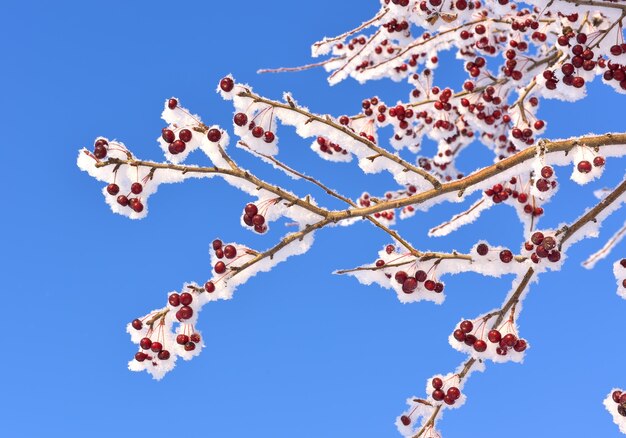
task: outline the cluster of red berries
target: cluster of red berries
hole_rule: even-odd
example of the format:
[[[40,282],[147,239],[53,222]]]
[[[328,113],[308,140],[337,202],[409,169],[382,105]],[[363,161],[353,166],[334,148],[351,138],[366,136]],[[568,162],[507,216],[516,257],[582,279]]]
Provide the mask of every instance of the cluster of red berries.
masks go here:
[[[169,304],[174,308],[180,307],[176,312],[175,317],[181,322],[189,319],[193,317],[194,311],[190,305],[193,301],[193,297],[191,293],[187,292],[180,293],[182,294],[175,293],[169,294],[168,300]]]
[[[385,210],[385,211],[374,213],[374,217],[378,219],[382,218],[390,221],[394,219],[395,215],[394,210]],[[371,199],[369,194],[365,192],[359,198],[357,202],[362,207],[369,207],[371,204]],[[391,199],[393,195],[390,193],[388,193],[387,199]]]
[[[405,31],[409,29],[409,23],[405,20],[399,21],[395,18],[390,21],[382,25],[389,33],[400,32]],[[407,5],[408,5],[409,1],[406,1]],[[395,4],[400,4],[399,2]]]
[[[501,184],[495,184],[489,189],[485,190],[485,195],[490,197],[494,203],[499,203],[507,201],[510,198],[515,200],[519,203],[524,205],[523,209],[525,213],[535,217],[540,216],[545,212],[542,207],[535,206],[530,202],[528,193],[515,189],[518,182],[517,177],[512,177],[507,183]],[[554,181],[554,186],[556,186],[556,181]]]
[[[150,329],[147,336],[141,339],[139,344],[142,350],[145,350],[149,352],[140,351],[135,354],[135,360],[142,362],[146,360],[153,360],[154,358],[150,352],[154,353],[159,360],[168,360],[171,356],[169,351],[165,349],[162,343],[157,341],[152,341],[149,336],[152,330]],[[143,327],[142,320],[134,319],[131,324],[135,330],[141,330]],[[151,364],[156,365],[156,361]]]
[[[555,263],[559,261],[561,257],[561,253],[557,248],[557,242],[555,238],[551,236],[545,236],[542,232],[538,231],[533,233],[529,241],[525,242],[525,249],[528,251],[532,251],[531,260],[535,263],[539,263],[542,258],[548,259],[551,262]]]
[[[137,182],[131,184],[131,192],[127,195],[118,195],[120,191],[120,187],[116,183],[112,183],[107,186],[107,193],[112,196],[117,196],[116,200],[118,204],[124,207],[128,206],[134,211],[138,213],[143,212],[144,206],[141,201],[138,197],[131,197],[131,194],[138,195],[142,193],[143,187],[141,183]]]
[[[234,115],[233,121],[236,125],[242,127],[246,125],[251,132],[252,136],[256,138],[262,138],[267,144],[272,143],[275,139],[275,134],[270,130],[266,130],[261,126],[256,124],[253,120],[248,123],[248,117],[245,113],[239,112]]]
[[[252,203],[248,203],[244,209],[243,220],[246,225],[253,227],[255,231],[261,234],[267,232],[267,226],[265,223],[265,219],[264,215],[260,213],[257,206]]]
[[[595,55],[592,49],[586,46],[588,36],[584,33],[575,34],[572,30],[566,34],[558,37],[557,41],[560,46],[570,46],[570,61],[561,65],[561,72],[563,75],[563,83],[568,86],[572,86],[576,88],[582,88],[586,81],[580,76],[575,74],[577,69],[581,68],[586,71],[592,71],[599,63],[602,68],[605,64],[603,59],[596,61],[594,59]],[[558,80],[554,72],[550,70],[543,71],[543,76],[546,80],[546,88],[552,90],[556,88]],[[571,45],[569,42],[574,38],[577,44]]]
[[[100,160],[106,157],[108,152],[108,142],[104,139],[97,139],[94,145],[93,155]]]
[[[172,130],[168,128],[163,128],[161,136],[164,141],[168,143],[168,150],[172,155],[176,155],[181,153],[186,150],[186,144],[191,141],[192,137],[192,132],[190,129],[184,128],[178,131],[178,138],[176,138],[176,133]]]
[[[540,178],[536,178],[535,185],[538,191],[542,192],[546,192],[557,187],[557,182],[555,179],[554,169],[550,166],[543,166],[540,172]]]
[[[384,39],[386,40],[381,41],[379,45],[378,45],[374,48],[374,52],[379,55],[383,53],[383,51],[391,55],[392,54],[396,51],[393,45],[390,45],[388,40]]]
[[[504,263],[510,263],[514,257],[512,252],[508,249],[504,249],[499,252],[499,256],[500,260]],[[481,242],[476,248],[476,252],[481,256],[486,256],[490,250],[487,244]]]
[[[621,390],[615,390],[612,394],[612,400],[617,404],[618,404],[617,410],[620,415],[626,417],[626,392],[622,392]]]
[[[587,160],[582,160],[578,162],[576,168],[578,172],[586,174],[591,172],[593,168],[592,167],[592,162],[593,162],[593,167],[600,167],[604,166],[605,162],[604,157],[598,155],[594,157],[594,158],[591,163]]]
[[[182,334],[178,334],[176,338],[176,342],[183,347],[185,351],[191,351],[195,350],[197,344],[201,342],[201,338],[200,334],[196,333],[192,333],[191,335]]]
[[[219,259],[214,266],[214,271],[218,274],[222,274],[226,272],[226,263],[220,259],[225,258],[231,260],[237,257],[237,248],[233,245],[223,245],[223,241],[217,239],[212,242],[212,247],[214,251],[215,256]],[[215,290],[215,286],[213,282],[209,281],[210,282],[205,283],[205,290],[210,293]]]
[[[326,138],[318,135],[316,142],[319,146],[320,151],[331,155],[335,153],[346,155],[348,152],[335,143],[332,142]]]
[[[491,344],[497,344],[496,353],[501,356],[507,355],[508,351],[512,349],[517,352],[521,352],[527,349],[527,342],[523,339],[519,339],[514,333],[508,333],[503,336],[498,329],[493,329],[488,332],[487,338]],[[487,342],[473,334],[474,328],[474,323],[468,320],[464,320],[460,324],[458,328],[453,332],[453,336],[458,342],[462,342],[471,347],[477,352],[481,353],[487,350],[488,346]],[[481,326],[487,322],[482,321]]]
[[[402,287],[402,291],[407,294],[411,294],[419,287],[419,283],[423,283],[423,287],[427,290],[437,293],[441,293],[444,289],[444,284],[438,281],[433,277],[429,279],[427,272],[418,269],[411,277],[406,271],[400,270],[395,273],[394,278]],[[383,262],[380,266],[384,266],[383,260],[378,260],[376,264],[378,267],[380,262]]]
[[[449,386],[445,392],[444,389],[444,381],[440,378],[436,377],[432,379],[431,384],[433,388],[432,396],[434,400],[439,401],[443,401],[449,405],[454,405],[456,401],[460,398],[461,392],[459,388],[455,386]]]
[[[626,90],[626,65],[614,64],[609,61],[607,64],[607,70],[603,74],[604,80],[609,81],[617,81],[621,89]],[[626,53],[626,50],[623,51]]]

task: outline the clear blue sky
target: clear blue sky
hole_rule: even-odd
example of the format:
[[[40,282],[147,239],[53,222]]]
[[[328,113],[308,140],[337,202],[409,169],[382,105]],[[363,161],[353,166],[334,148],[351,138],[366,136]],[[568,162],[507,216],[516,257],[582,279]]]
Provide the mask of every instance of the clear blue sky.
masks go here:
[[[184,281],[204,281],[210,269],[207,247],[215,236],[261,248],[271,246],[285,229],[278,225],[267,236],[259,237],[239,228],[239,213],[248,198],[220,181],[195,181],[161,188],[152,200],[148,219],[134,222],[111,213],[101,197],[101,185],[75,167],[76,151],[100,135],[121,139],[141,157],[161,159],[155,139],[163,126],[160,117],[163,99],[174,95],[206,121],[230,128],[231,106],[214,93],[217,81],[228,72],[253,85],[258,93],[277,98],[287,89],[316,112],[355,113],[362,99],[376,93],[391,101],[406,95],[406,86],[383,81],[361,87],[350,80],[330,89],[321,70],[287,75],[255,75],[256,68],[308,63],[309,45],[323,35],[334,35],[370,17],[378,8],[375,0],[295,2],[239,0],[234,7],[225,2],[120,2],[40,2],[12,0],[0,5],[1,89],[0,123],[2,138],[0,280],[4,306],[0,384],[0,437],[186,436],[191,437],[396,437],[394,418],[404,410],[407,396],[423,396],[424,380],[435,373],[452,371],[465,357],[448,346],[447,337],[457,321],[499,305],[510,283],[471,275],[447,278],[447,299],[442,307],[427,303],[402,306],[390,291],[360,286],[352,279],[330,275],[330,271],[371,261],[388,239],[368,224],[319,232],[313,250],[251,280],[237,291],[235,299],[208,305],[199,321],[207,345],[201,357],[179,364],[161,383],[125,369],[135,350],[124,330],[126,322],[164,304],[167,291],[179,289]],[[602,261],[591,274],[578,266],[581,260],[597,249],[625,218],[622,210],[609,220],[602,239],[576,245],[563,272],[548,274],[532,289],[520,321],[522,333],[532,345],[524,365],[489,365],[486,373],[474,375],[466,386],[468,401],[462,409],[447,413],[441,427],[445,437],[619,436],[601,402],[612,386],[625,386],[622,322],[626,303],[617,297],[609,261]],[[517,248],[522,230],[510,209],[500,207],[455,235],[437,240],[425,238],[427,229],[458,210],[445,205],[398,227],[419,249],[467,249],[480,238]],[[623,116],[624,100],[596,82],[591,88],[593,96],[574,105],[547,103],[541,111],[549,121],[548,137],[626,129]],[[365,187],[379,193],[394,186],[389,176],[364,177],[354,165],[326,164],[312,158],[307,143],[281,130],[284,159],[354,197]],[[567,183],[547,210],[546,227],[575,218],[584,206],[593,203],[592,187],[579,188]],[[475,146],[461,160],[467,171],[491,159],[483,147]],[[237,159],[277,183],[287,181],[239,152]],[[624,172],[624,161],[609,161],[606,185],[618,183]],[[452,70],[439,70],[438,79],[458,81]]]

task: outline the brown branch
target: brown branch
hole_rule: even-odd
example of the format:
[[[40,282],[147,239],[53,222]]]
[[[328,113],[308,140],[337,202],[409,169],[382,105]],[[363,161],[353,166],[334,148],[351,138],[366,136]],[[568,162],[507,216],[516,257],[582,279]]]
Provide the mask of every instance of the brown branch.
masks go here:
[[[484,168],[464,178],[447,183],[442,184],[441,188],[428,190],[405,198],[381,202],[372,206],[339,212],[331,212],[330,217],[337,221],[356,216],[364,216],[387,210],[425,202],[452,192],[464,191],[498,174],[535,158],[537,148],[531,147],[521,151],[490,166]],[[584,144],[591,148],[600,148],[604,146],[621,145],[626,145],[626,132],[617,134],[607,134],[596,136],[589,136],[565,140],[543,142],[543,154],[563,152],[568,152],[573,148]]]
[[[577,220],[575,223],[568,227],[566,227],[555,234],[561,235],[559,243],[559,248],[570,238],[585,225],[590,222],[596,222],[597,216],[614,202],[622,195],[626,192],[626,178],[614,190],[591,209]]]
[[[562,1],[575,4],[578,6],[588,6],[601,7],[615,9],[620,9],[626,12],[626,4],[612,3],[600,1],[588,0],[562,0]]]
[[[109,158],[108,160],[96,163],[95,167],[104,167],[110,165],[127,165],[137,167],[147,167],[157,169],[163,169],[180,171],[183,173],[193,173],[216,174],[226,175],[236,177],[250,182],[286,200],[293,205],[297,205],[322,217],[327,217],[330,213],[328,210],[318,207],[287,192],[281,188],[270,184],[258,178],[249,172],[238,167],[230,169],[215,167],[208,167],[179,165],[168,163],[161,163],[149,161],[132,159],[128,160],[123,160],[115,158]],[[231,159],[230,162],[235,163]]]
[[[297,240],[302,240],[306,235],[331,223],[332,221],[326,218],[314,224],[305,226],[302,230],[288,235],[280,241],[277,245],[266,251],[258,254],[252,259],[239,266],[234,266],[230,268],[234,273],[231,275],[234,276],[260,261],[269,257],[271,260],[276,253],[291,243]]]
[[[564,228],[565,232],[560,241],[561,244],[588,223],[595,220],[595,217],[618,199],[622,194],[626,192],[626,178],[622,183],[615,188],[611,193],[597,204],[587,213],[582,216],[569,226]],[[520,298],[535,273],[534,269],[529,267],[518,286],[512,295],[508,298],[499,311],[497,311],[498,317],[492,325],[492,329],[497,329],[502,323],[509,312],[513,313],[515,307],[520,302]],[[472,358],[466,362],[462,372],[458,374],[459,380],[465,377],[477,360]],[[419,437],[427,426],[434,425],[439,410],[436,409],[428,421],[413,438]]]
[[[358,208],[357,204],[350,199],[342,195],[331,189],[319,181],[294,169],[271,156],[256,151],[251,148],[244,142],[240,140],[239,144],[245,147],[253,153],[270,161],[277,166],[294,175],[316,185],[326,192],[329,195],[341,200],[351,206],[351,207]],[[414,255],[416,256],[421,255],[411,244],[400,236],[396,231],[392,230],[384,225],[372,216],[367,215],[363,217],[368,220],[377,227],[389,234]]]
[[[314,43],[313,46],[317,47],[328,44],[332,42],[342,40],[368,27],[377,21],[385,16],[388,12],[388,8],[383,8],[376,16],[369,20],[363,23],[356,28],[335,37],[330,38]]]
[[[256,102],[260,102],[270,106],[287,110],[292,111],[307,117],[311,121],[315,121],[328,126],[344,134],[361,143],[373,151],[380,154],[386,158],[421,176],[432,184],[436,189],[442,185],[435,177],[421,169],[407,162],[397,155],[390,152],[378,146],[372,142],[341,125],[329,119],[311,113],[299,107],[264,98],[248,91],[243,91],[238,94],[241,97],[251,98]]]
[[[605,257],[611,250],[614,246],[622,237],[626,232],[626,223],[622,228],[611,237],[600,250],[593,254],[586,260],[581,264],[585,267],[595,264],[596,261]]]
[[[294,67],[285,67],[275,68],[261,69],[257,70],[257,74],[272,73],[297,72],[303,71],[323,66],[332,62],[347,58],[343,55],[341,56],[332,58],[319,62],[300,66]]]

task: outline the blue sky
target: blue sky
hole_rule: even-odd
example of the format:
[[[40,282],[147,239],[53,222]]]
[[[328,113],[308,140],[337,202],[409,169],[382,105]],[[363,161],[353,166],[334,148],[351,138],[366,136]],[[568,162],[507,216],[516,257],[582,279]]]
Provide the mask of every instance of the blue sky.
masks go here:
[[[407,86],[381,81],[362,87],[350,80],[330,89],[321,70],[281,75],[255,75],[256,68],[309,63],[309,45],[324,35],[335,35],[372,16],[378,8],[375,1],[258,2],[242,0],[232,7],[223,2],[130,2],[60,2],[6,1],[0,5],[2,53],[0,122],[4,155],[0,183],[5,186],[0,247],[0,273],[5,309],[0,384],[0,437],[170,435],[177,433],[192,437],[399,437],[393,423],[410,395],[423,396],[425,378],[454,369],[465,357],[446,344],[449,333],[460,317],[471,317],[500,304],[510,283],[471,275],[446,278],[447,299],[443,306],[428,304],[401,305],[391,292],[330,274],[333,270],[370,262],[388,238],[367,224],[318,232],[313,250],[253,279],[237,291],[235,299],[206,306],[199,325],[207,346],[200,357],[178,365],[161,383],[125,369],[135,350],[124,330],[126,322],[165,303],[166,292],[180,288],[184,281],[204,281],[210,269],[207,248],[216,236],[266,249],[285,231],[278,225],[264,237],[239,228],[239,213],[248,198],[220,181],[194,181],[162,188],[151,199],[151,213],[146,220],[134,221],[112,214],[101,198],[101,185],[75,167],[76,151],[100,135],[121,139],[142,158],[161,159],[155,139],[163,126],[160,116],[163,99],[174,95],[206,121],[230,128],[231,106],[213,92],[219,79],[229,72],[262,94],[276,99],[287,89],[312,110],[336,114],[356,112],[362,99],[377,93],[390,102],[407,95]],[[447,413],[440,427],[445,437],[550,436],[619,436],[601,402],[612,386],[624,386],[621,322],[626,304],[617,297],[609,261],[600,262],[592,273],[578,265],[624,222],[620,211],[607,221],[602,238],[577,244],[562,272],[547,274],[532,290],[520,320],[521,331],[532,345],[524,365],[488,365],[486,373],[474,375],[466,386],[468,401],[462,409]],[[467,249],[480,238],[517,248],[522,230],[510,208],[492,209],[478,222],[447,238],[427,239],[426,230],[458,210],[446,205],[398,226],[400,231],[420,249]],[[546,136],[555,137],[624,130],[624,98],[595,82],[590,97],[576,104],[544,103],[541,112],[550,123]],[[365,177],[354,166],[313,161],[307,144],[282,129],[284,159],[354,198],[365,188],[380,193],[394,185],[388,176]],[[625,162],[612,160],[602,183],[580,189],[566,182],[547,211],[546,228],[573,219],[593,201],[592,189],[621,181]],[[269,180],[287,184],[287,179],[239,152],[236,159]],[[464,154],[460,164],[468,171],[492,159],[478,144]],[[460,80],[453,68],[438,70],[440,83]]]

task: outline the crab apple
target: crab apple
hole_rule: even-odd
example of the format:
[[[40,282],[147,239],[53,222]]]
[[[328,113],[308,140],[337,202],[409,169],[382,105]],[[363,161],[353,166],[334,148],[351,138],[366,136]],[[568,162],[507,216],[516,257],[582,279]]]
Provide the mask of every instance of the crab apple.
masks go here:
[[[431,380],[431,384],[434,389],[441,389],[443,386],[443,381],[441,378],[437,377],[436,377]]]
[[[186,143],[188,143],[192,138],[192,132],[188,129],[184,128],[186,129],[182,129],[179,133],[179,138]]]
[[[143,362],[148,356],[146,353],[142,352],[137,352],[134,357],[136,361],[141,362]]]
[[[501,339],[501,334],[498,330],[494,329],[493,329],[489,331],[488,336],[489,341],[493,343],[499,343]]]
[[[462,342],[464,342],[466,337],[466,333],[462,330],[461,329],[457,329],[453,332],[453,336],[457,341]]]
[[[187,306],[191,304],[193,301],[193,297],[190,293],[186,292],[180,294],[180,302],[183,306]]]
[[[220,88],[225,92],[231,92],[234,86],[234,82],[232,78],[228,77],[223,77],[225,78],[222,78],[219,84]]]
[[[170,352],[167,350],[163,350],[159,352],[157,356],[160,360],[168,360],[170,357]]]
[[[577,165],[577,170],[581,173],[587,173],[591,172],[592,168],[592,166],[590,162],[586,160],[582,160],[584,161],[580,161]]]
[[[198,344],[200,342],[201,338],[200,334],[198,333],[194,333],[190,336],[190,340],[195,343]]]
[[[489,249],[487,245],[483,243],[480,243],[476,248],[477,253],[482,256],[486,255],[487,254]]]
[[[403,414],[400,418],[401,423],[405,426],[407,426],[411,424],[411,420],[408,416],[404,415]]]
[[[177,313],[180,317],[179,319],[184,320],[190,319],[193,315],[193,309],[187,305],[182,307],[181,308]]]
[[[155,341],[154,343],[153,341],[150,347],[151,351],[155,352],[156,353],[160,352],[163,348],[163,347],[162,343]]]
[[[118,185],[114,183],[112,183],[107,186],[107,190],[108,194],[114,196],[118,194],[120,189]]]
[[[439,401],[443,400],[445,396],[445,395],[444,391],[440,389],[437,389],[432,392],[432,396],[434,400]]]
[[[184,350],[187,351],[191,351],[195,350],[195,348],[196,344],[194,342],[190,341],[184,345]]]
[[[143,187],[141,183],[136,182],[131,185],[131,192],[136,195],[141,193],[143,189]]]
[[[513,347],[513,349],[517,352],[521,352],[527,349],[527,345],[526,341],[522,339],[518,339],[515,343]]]
[[[236,113],[233,119],[234,123],[238,126],[244,126],[247,124],[248,120],[248,118],[246,114],[239,112],[240,113]]]
[[[218,142],[221,138],[222,134],[221,131],[215,128],[212,128],[208,130],[207,134],[207,138],[212,142]]]
[[[177,344],[181,345],[185,345],[190,339],[188,335],[182,334],[178,334],[176,338],[176,340]]]
[[[215,284],[211,281],[207,281],[204,286],[204,289],[207,291],[205,292],[211,293],[215,291]]]
[[[141,348],[145,350],[149,350],[151,348],[152,344],[151,338],[145,337],[141,339],[139,344]]]
[[[171,153],[175,155],[184,152],[186,148],[186,146],[185,142],[179,139],[180,140],[176,140],[168,146],[168,151]]]
[[[141,330],[143,326],[142,320],[136,319],[132,321],[132,327],[136,330]]]
[[[235,258],[237,254],[237,250],[236,249],[233,245],[226,245],[223,250],[224,252],[224,256],[229,259],[231,259]]]
[[[175,141],[175,135],[173,131],[169,129],[165,128],[163,128],[162,132],[162,136],[161,134],[163,140],[168,143],[171,143]]]
[[[173,293],[169,295],[168,300],[169,304],[174,307],[176,307],[180,305],[180,295],[177,293]]]
[[[117,203],[122,206],[127,206],[129,205],[129,201],[128,199],[125,195],[121,195],[117,197]]]
[[[511,262],[513,258],[512,252],[509,250],[505,249],[500,252],[499,257],[502,262],[507,263]]]
[[[615,403],[619,403],[620,402],[620,398],[622,394],[622,391],[618,390],[614,390],[612,394],[612,398]]]
[[[417,287],[418,283],[416,279],[413,277],[409,277],[403,282],[402,287],[402,289],[404,293],[409,294],[413,293]]]
[[[514,346],[517,340],[517,337],[511,333],[509,333],[504,336],[501,341],[505,346],[512,347]]]
[[[178,104],[178,100],[174,98],[170,98],[168,101],[168,107],[171,111],[172,110],[176,108]]]
[[[265,131],[263,135],[263,138],[266,143],[272,143],[275,139],[275,135],[273,132],[269,131]]]
[[[447,391],[447,395],[453,399],[453,400],[457,400],[460,398],[461,392],[457,387],[451,386]]]
[[[474,350],[478,352],[482,352],[486,351],[487,347],[487,343],[484,341],[480,339],[473,344]]]
[[[465,333],[470,333],[473,329],[473,324],[472,322],[468,320],[463,320],[465,321],[462,321],[459,327]]]
[[[215,272],[219,274],[223,274],[226,270],[226,266],[224,262],[223,261],[219,261],[215,264],[214,268]]]
[[[593,160],[593,165],[596,167],[600,167],[604,166],[605,162],[605,161],[604,157],[600,156],[596,156]]]

